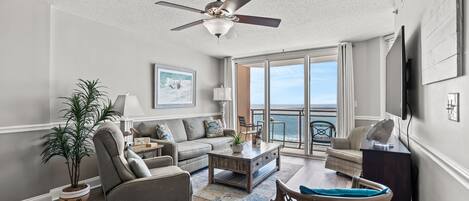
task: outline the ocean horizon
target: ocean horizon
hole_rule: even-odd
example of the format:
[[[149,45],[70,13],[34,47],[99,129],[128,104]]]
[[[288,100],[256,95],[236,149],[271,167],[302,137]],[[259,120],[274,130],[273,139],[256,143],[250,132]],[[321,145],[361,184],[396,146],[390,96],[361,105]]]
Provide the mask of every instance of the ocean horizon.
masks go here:
[[[276,111],[271,111],[271,117],[276,121],[285,122],[285,137],[287,141],[293,141],[298,142],[299,138],[299,130],[303,135],[303,128],[300,128],[299,124],[300,118],[295,112],[290,112],[288,113]],[[336,112],[313,112],[310,118],[311,122],[320,120],[321,121],[326,121],[332,123],[337,129],[337,121]],[[283,140],[283,124],[272,124],[271,127],[271,133],[273,129],[273,139],[278,140]],[[273,109],[284,109],[301,110],[304,108],[303,105],[297,104],[272,104],[271,107]],[[312,104],[311,107],[313,109],[336,109],[338,105],[334,104]],[[258,113],[254,115],[253,124],[262,124],[263,115]],[[264,109],[264,104],[252,104],[250,109]],[[301,124],[303,124],[303,116],[301,116]],[[302,137],[302,141],[304,141],[304,137]]]

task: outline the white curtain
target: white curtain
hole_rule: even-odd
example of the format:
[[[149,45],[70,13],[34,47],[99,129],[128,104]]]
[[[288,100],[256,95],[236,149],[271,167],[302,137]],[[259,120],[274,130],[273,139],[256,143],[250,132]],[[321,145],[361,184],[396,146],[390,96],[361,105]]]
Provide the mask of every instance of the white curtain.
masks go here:
[[[355,114],[354,83],[354,79],[352,51],[352,44],[348,42],[345,42],[338,45],[338,57],[337,61],[338,65],[338,87],[337,106],[338,112],[337,117],[337,126],[338,124],[337,133],[338,137],[347,137],[349,133],[355,126]]]
[[[235,94],[234,75],[234,63],[231,57],[227,57],[223,59],[223,65],[222,72],[221,72],[223,80],[222,81],[223,85],[232,89],[232,100],[231,102],[227,102],[225,108],[225,117],[226,127],[229,128],[235,128],[235,119],[236,119],[234,115],[235,108],[233,107],[235,106],[234,102],[236,98]]]

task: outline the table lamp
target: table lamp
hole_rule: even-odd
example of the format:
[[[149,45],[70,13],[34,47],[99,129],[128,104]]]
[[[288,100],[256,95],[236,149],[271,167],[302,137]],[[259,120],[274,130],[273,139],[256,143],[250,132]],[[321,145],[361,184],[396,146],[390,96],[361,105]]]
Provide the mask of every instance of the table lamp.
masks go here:
[[[139,102],[136,96],[134,95],[130,95],[128,92],[127,94],[118,96],[113,106],[114,111],[118,112],[121,116],[120,123],[120,128],[124,136],[125,141],[127,145],[132,145],[133,139],[133,135],[127,135],[126,137],[126,133],[131,133],[130,129],[133,127],[133,121],[130,117],[140,116],[144,114]]]
[[[216,88],[212,91],[214,92],[213,99],[214,101],[218,101],[220,104],[222,116],[222,121],[223,127],[226,127],[225,118],[225,108],[226,102],[227,102],[232,100],[231,92],[231,88],[226,88],[222,85],[218,88]]]

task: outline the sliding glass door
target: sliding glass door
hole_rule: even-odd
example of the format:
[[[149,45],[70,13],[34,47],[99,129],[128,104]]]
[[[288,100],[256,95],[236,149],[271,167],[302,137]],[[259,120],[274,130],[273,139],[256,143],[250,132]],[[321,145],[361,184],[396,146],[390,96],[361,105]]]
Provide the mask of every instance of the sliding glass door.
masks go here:
[[[270,126],[269,141],[283,145],[283,152],[286,152],[294,154],[304,154],[304,146],[302,146],[304,139],[302,126],[304,123],[304,76],[304,58],[297,58],[299,59],[275,60],[270,61],[270,106],[269,110],[270,114]]]
[[[263,139],[266,141],[281,144],[283,154],[289,154],[313,156],[325,156],[325,150],[330,144],[330,138],[335,136],[337,109],[336,105],[337,95],[337,77],[336,48],[332,48],[325,50],[317,50],[301,52],[297,52],[290,54],[275,54],[266,56],[244,59],[236,63],[236,98],[238,131],[245,133],[248,139],[251,133],[259,129],[263,130]]]
[[[321,58],[310,58],[310,78],[309,82],[310,98],[309,97],[310,107],[309,112],[310,118],[309,122],[310,137],[309,135],[310,143],[309,155],[324,157],[326,149],[331,145],[331,138],[336,136],[337,120],[337,63],[335,57],[325,57]]]

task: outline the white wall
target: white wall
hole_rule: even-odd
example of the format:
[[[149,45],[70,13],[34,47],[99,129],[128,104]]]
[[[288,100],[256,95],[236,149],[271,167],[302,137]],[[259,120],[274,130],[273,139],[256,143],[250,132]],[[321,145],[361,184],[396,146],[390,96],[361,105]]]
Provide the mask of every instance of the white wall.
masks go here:
[[[147,116],[190,115],[218,112],[218,105],[212,101],[212,89],[220,83],[219,70],[220,60],[193,51],[156,37],[150,42],[139,35],[51,8],[47,0],[0,0],[0,162],[0,201],[20,200],[49,192],[53,188],[65,185],[69,182],[62,159],[54,159],[47,164],[41,164],[42,136],[49,132],[47,125],[34,125],[58,121],[60,105],[56,97],[68,96],[79,78],[88,79],[99,78],[108,89],[112,101],[120,94],[129,92],[137,95]],[[153,92],[152,63],[160,63],[180,67],[190,68],[197,71],[197,106],[190,108],[159,110],[152,109]],[[96,158],[87,158],[82,165],[82,180],[97,176]]]
[[[212,99],[213,88],[219,85],[221,79],[219,75],[220,65],[219,60],[185,48],[176,46],[163,40],[157,41],[144,41],[142,36],[67,13],[52,8],[52,15],[53,19],[52,28],[54,35],[52,43],[53,62],[52,69],[54,97],[65,96],[69,94],[78,78],[89,79],[99,78],[107,88],[113,101],[117,95],[128,92],[137,95],[146,115],[155,116],[183,113],[188,114],[197,114],[218,112],[219,106]],[[197,106],[192,108],[172,109],[153,109],[153,63],[159,63],[173,66],[193,69],[197,71]],[[57,118],[57,112],[60,107],[60,101],[55,99],[53,108],[51,112],[53,120]]]
[[[354,73],[355,95],[356,104],[355,113],[357,126],[365,125],[381,117],[383,113],[381,92],[382,78],[381,72],[384,67],[384,56],[386,52],[384,45],[384,41],[382,37],[378,37],[363,41],[353,43],[353,53]]]
[[[457,78],[428,85],[421,85],[421,59],[420,24],[422,15],[426,7],[432,4],[432,0],[406,0],[395,19],[395,26],[396,30],[403,24],[406,29],[406,45],[407,57],[413,59],[409,95],[410,103],[415,113],[410,129],[411,143],[411,148],[413,152],[414,161],[419,170],[418,179],[419,201],[436,201],[449,200],[453,201],[466,200],[469,196],[469,132],[469,109],[466,105],[469,99],[469,77],[465,75]],[[461,109],[460,114],[461,122],[454,122],[447,119],[446,103],[447,93],[460,92]],[[466,31],[465,35],[463,56],[465,61],[464,72],[468,72],[467,62],[468,58],[467,52],[469,48],[468,38],[469,32]],[[465,1],[464,10],[466,14],[469,10],[469,5]],[[401,128],[406,128],[407,121],[401,121]],[[469,23],[466,17],[464,24],[465,28]]]
[[[45,1],[19,0],[2,0],[0,3],[0,109],[0,126],[45,123],[49,121],[49,25],[49,6]]]

